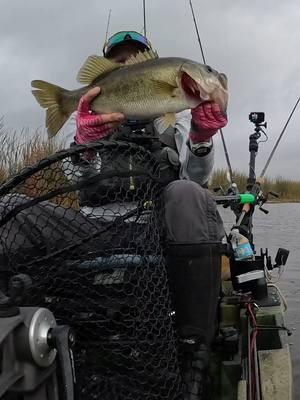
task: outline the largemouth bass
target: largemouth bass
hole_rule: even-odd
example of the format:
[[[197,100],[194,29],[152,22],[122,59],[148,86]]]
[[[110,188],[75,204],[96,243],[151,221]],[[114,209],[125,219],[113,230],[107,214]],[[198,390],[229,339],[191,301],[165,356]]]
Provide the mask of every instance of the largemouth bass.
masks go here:
[[[88,58],[77,75],[77,81],[86,86],[76,90],[70,91],[44,81],[36,80],[31,82],[33,94],[41,106],[46,109],[46,127],[50,137],[54,137],[69,117],[77,108],[80,97],[93,87],[101,86],[101,94],[94,99],[91,104],[91,110],[97,113],[106,113],[119,112],[124,114],[127,119],[136,120],[145,120],[158,118],[158,127],[162,131],[175,124],[175,113],[195,107],[205,101],[214,101],[219,104],[224,113],[226,112],[228,96],[227,78],[210,67],[193,61],[181,58],[158,58],[156,52],[150,51],[137,54],[129,58],[125,64],[120,64],[100,56],[93,55]]]

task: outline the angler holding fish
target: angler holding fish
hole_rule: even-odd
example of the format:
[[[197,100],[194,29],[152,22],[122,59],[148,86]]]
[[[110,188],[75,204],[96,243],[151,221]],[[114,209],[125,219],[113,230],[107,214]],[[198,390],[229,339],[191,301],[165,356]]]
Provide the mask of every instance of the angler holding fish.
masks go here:
[[[147,148],[152,152],[154,140],[159,144],[154,150],[161,167],[161,175],[164,181],[165,217],[167,236],[167,262],[169,267],[171,288],[174,296],[177,329],[180,337],[182,374],[186,389],[185,400],[206,399],[205,389],[210,345],[215,333],[215,324],[220,285],[221,260],[220,247],[224,233],[223,225],[213,199],[205,188],[213,168],[214,156],[213,136],[227,124],[226,112],[228,95],[227,80],[226,76],[205,65],[179,58],[159,58],[146,37],[134,31],[121,31],[110,37],[103,49],[104,57],[90,56],[78,73],[78,82],[88,85],[78,90],[69,91],[43,81],[32,81],[33,93],[40,105],[46,109],[46,124],[50,138],[58,133],[70,144],[83,144],[110,138],[132,141],[147,139]],[[122,207],[128,212],[128,204],[122,204],[122,199],[102,198],[107,182],[102,181],[81,192],[81,211],[88,219],[103,215],[103,208],[113,211],[111,215],[105,214],[107,219],[116,218],[116,210],[122,215]],[[74,165],[74,171],[80,171],[80,165]],[[113,181],[110,185],[110,193],[113,188]]]
[[[47,109],[46,124],[50,136],[54,136],[66,121],[72,112],[76,110],[80,99],[90,88],[101,86],[101,96],[97,96],[90,104],[91,110],[97,114],[112,113],[123,113],[128,120],[145,120],[160,117],[156,121],[162,131],[166,130],[170,125],[174,126],[176,121],[175,113],[188,109],[194,108],[200,104],[208,101],[217,103],[225,114],[227,106],[227,78],[210,67],[189,60],[178,58],[159,58],[156,52],[149,48],[146,52],[132,53],[128,50],[127,55],[123,52],[120,57],[102,57],[95,55],[89,57],[78,73],[77,79],[80,83],[89,85],[81,89],[69,91],[43,81],[36,80],[32,82],[32,87],[36,88],[33,93],[40,105]]]

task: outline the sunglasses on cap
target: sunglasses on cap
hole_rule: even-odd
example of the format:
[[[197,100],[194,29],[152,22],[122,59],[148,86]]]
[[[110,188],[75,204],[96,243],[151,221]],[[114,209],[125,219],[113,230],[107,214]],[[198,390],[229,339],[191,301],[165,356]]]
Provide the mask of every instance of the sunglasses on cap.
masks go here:
[[[127,41],[135,41],[140,43],[145,46],[148,50],[152,49],[151,43],[141,34],[137,32],[133,31],[120,31],[110,37],[104,45],[103,50],[103,55],[107,55],[112,48],[116,45],[123,42]]]

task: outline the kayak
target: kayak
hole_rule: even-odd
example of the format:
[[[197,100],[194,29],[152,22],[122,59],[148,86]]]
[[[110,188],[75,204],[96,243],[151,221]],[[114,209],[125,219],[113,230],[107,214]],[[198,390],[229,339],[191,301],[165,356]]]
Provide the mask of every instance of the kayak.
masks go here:
[[[275,286],[268,286],[268,296],[261,301],[255,300],[255,314],[256,326],[251,325],[251,319],[243,298],[234,291],[231,282],[223,282],[223,289],[224,295],[220,304],[220,319],[219,323],[220,335],[217,339],[213,349],[212,374],[214,382],[214,400],[247,400],[251,399],[272,400],[293,400],[293,385],[291,357],[289,343],[290,331],[286,328],[284,319],[285,305],[280,290]],[[251,342],[254,333],[255,340]],[[252,357],[251,350],[254,352]]]

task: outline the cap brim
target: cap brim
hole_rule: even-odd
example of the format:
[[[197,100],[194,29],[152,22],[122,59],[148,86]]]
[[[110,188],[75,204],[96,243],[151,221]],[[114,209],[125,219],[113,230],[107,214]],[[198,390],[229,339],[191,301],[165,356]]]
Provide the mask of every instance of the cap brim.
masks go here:
[[[127,40],[123,40],[123,41],[113,45],[106,51],[105,56],[108,56],[112,51],[112,50],[116,51],[123,46],[129,43],[131,44],[135,44],[139,50],[147,50],[151,49],[147,45],[142,43],[139,41],[132,39],[125,39]]]

